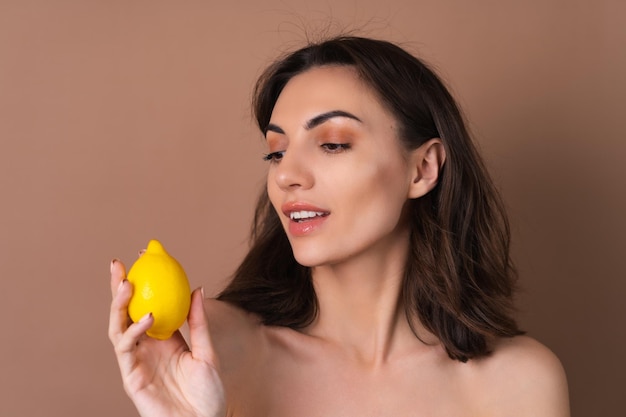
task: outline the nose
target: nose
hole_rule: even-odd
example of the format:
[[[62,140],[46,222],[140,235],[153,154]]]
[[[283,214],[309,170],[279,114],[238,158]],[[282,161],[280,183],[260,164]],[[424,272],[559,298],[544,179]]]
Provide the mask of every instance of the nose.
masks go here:
[[[295,147],[291,147],[284,153],[282,158],[275,168],[274,173],[276,183],[281,189],[286,191],[298,188],[307,189],[311,188],[314,183],[314,178],[311,165],[311,158]]]

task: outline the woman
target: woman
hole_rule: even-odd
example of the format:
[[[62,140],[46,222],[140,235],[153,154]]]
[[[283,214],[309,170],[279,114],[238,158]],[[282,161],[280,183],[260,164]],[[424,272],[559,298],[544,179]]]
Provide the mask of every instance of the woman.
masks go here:
[[[511,316],[515,272],[509,257],[509,231],[503,205],[467,133],[457,105],[436,75],[424,64],[392,43],[362,38],[338,37],[300,49],[271,65],[256,84],[254,108],[259,127],[265,135],[268,149],[267,187],[257,206],[250,250],[228,287],[213,301],[195,290],[189,316],[190,348],[179,334],[164,342],[143,336],[152,323],[151,317],[128,326],[126,309],[132,290],[120,261],[111,262],[112,303],[109,336],[114,344],[127,393],[143,416],[564,416],[569,416],[566,379],[558,359],[542,345],[522,334]]]

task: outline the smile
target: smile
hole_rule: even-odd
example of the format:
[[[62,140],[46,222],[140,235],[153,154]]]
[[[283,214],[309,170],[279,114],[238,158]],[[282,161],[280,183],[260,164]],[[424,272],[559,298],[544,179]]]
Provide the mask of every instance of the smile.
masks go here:
[[[304,221],[317,217],[323,217],[328,215],[328,213],[315,211],[308,211],[302,210],[300,211],[294,211],[289,213],[289,216],[291,220],[298,222]]]

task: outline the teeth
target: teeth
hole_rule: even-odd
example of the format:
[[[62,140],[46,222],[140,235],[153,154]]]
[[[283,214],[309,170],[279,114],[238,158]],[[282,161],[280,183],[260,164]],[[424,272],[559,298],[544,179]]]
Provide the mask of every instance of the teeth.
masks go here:
[[[304,211],[298,211],[294,212],[290,212],[290,218],[293,220],[299,220],[312,218],[316,216],[323,216],[324,212]]]

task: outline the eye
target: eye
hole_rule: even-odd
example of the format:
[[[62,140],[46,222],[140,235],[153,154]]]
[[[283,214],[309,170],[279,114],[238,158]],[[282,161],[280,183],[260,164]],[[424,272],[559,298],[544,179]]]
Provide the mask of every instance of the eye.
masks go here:
[[[328,153],[339,153],[350,149],[351,145],[347,143],[326,143],[321,145],[322,148]]]
[[[274,163],[278,162],[282,159],[285,152],[286,151],[275,151],[277,152],[272,152],[265,155],[264,154],[263,160],[268,161]]]

